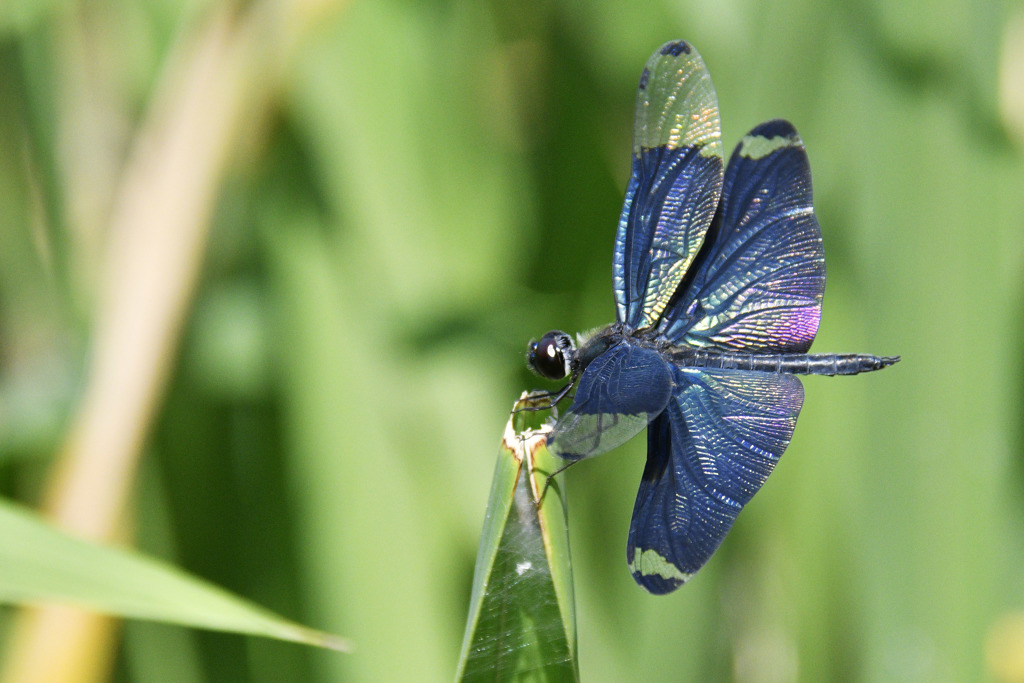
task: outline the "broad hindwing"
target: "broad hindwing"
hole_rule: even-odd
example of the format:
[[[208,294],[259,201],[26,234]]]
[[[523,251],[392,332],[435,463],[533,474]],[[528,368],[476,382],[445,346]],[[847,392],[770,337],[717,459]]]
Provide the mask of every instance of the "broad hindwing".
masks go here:
[[[825,282],[825,264],[821,233],[813,211],[810,170],[803,142],[791,124],[778,119],[758,126],[742,139],[730,159],[725,178],[722,211],[708,235],[691,284],[672,303],[659,324],[661,334],[672,341],[693,346],[748,350],[755,352],[805,352],[810,346],[818,327]]]
[[[648,591],[659,595],[674,590],[702,567],[721,543],[742,508],[761,487],[789,443],[803,402],[803,387],[795,376],[734,370],[673,368],[676,385],[672,400],[648,430],[648,458],[633,512],[626,554],[634,579]]]
[[[564,459],[576,460],[604,453],[624,443],[642,430],[664,409],[672,394],[672,379],[669,367],[658,352],[622,342],[608,350],[592,361],[581,375],[572,406],[556,423],[548,439],[548,449]]]
[[[642,73],[637,94],[632,169],[616,237],[613,274],[618,320],[636,329],[654,327],[698,252],[715,213],[722,191],[723,160],[718,104],[711,78],[698,52],[687,43],[680,41],[665,44],[649,59]]]

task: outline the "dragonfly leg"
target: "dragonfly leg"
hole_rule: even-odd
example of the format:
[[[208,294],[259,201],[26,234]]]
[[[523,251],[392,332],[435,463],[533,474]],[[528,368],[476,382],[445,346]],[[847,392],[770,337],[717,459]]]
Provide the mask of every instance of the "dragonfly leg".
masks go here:
[[[544,486],[537,502],[538,507],[542,504],[548,489],[554,479],[554,477],[563,472],[581,460],[571,460],[551,474],[547,476]]]
[[[523,401],[531,404],[522,406],[513,410],[513,413],[524,411],[535,411],[551,409],[565,397],[572,389],[575,383],[574,379],[556,391],[539,391],[529,394]]]

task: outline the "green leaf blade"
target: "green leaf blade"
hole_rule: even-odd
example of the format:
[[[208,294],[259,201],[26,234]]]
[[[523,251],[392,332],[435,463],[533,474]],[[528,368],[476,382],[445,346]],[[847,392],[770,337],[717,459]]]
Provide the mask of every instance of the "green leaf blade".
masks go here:
[[[514,413],[508,424],[498,458],[476,568],[469,615],[457,677],[459,681],[507,680],[578,681],[575,617],[564,502],[561,488],[555,482],[545,491],[549,474],[557,469],[557,461],[544,447],[545,432],[522,429],[532,413]]]
[[[66,603],[111,615],[177,624],[184,626],[267,637],[344,651],[351,649],[345,639],[294,623],[231,593],[166,564],[132,551],[98,545],[66,535],[25,510],[4,500],[0,500],[0,579],[0,603],[31,605],[53,602]]]

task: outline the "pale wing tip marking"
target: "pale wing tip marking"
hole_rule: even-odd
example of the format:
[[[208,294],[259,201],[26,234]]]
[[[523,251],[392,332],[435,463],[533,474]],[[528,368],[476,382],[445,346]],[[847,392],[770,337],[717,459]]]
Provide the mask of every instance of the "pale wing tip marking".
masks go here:
[[[684,572],[655,550],[635,548],[633,558],[628,565],[630,570],[635,574],[643,576],[656,576],[669,581],[683,583],[691,578],[694,574]]]
[[[754,160],[763,158],[778,150],[788,147],[803,148],[803,143],[798,134],[791,136],[784,136],[766,137],[759,135],[747,135],[740,141],[739,156]]]

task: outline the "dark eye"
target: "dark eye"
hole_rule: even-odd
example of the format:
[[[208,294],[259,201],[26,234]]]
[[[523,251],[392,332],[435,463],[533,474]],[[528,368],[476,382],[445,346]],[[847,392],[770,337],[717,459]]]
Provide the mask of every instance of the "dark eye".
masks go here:
[[[570,337],[563,332],[553,331],[544,335],[539,341],[531,342],[528,353],[528,362],[532,370],[541,376],[553,380],[558,380],[567,376],[571,370],[571,366],[575,351],[575,347]]]

